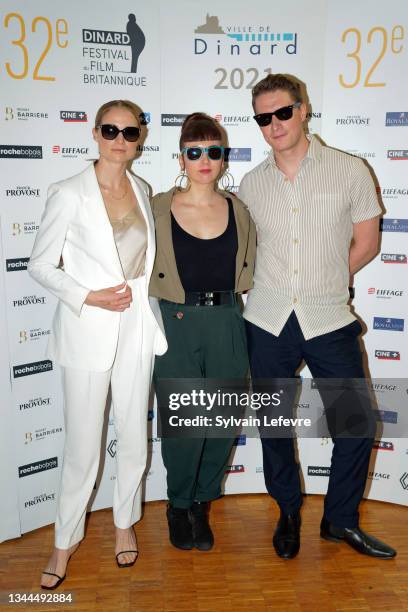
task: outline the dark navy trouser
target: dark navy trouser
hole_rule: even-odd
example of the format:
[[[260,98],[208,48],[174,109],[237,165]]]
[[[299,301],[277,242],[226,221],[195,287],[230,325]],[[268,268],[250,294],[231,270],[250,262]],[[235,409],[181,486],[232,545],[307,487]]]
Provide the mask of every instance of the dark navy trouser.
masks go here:
[[[365,378],[358,338],[362,330],[360,323],[356,321],[337,330],[316,337],[305,341],[296,316],[293,311],[278,338],[246,320],[246,325],[251,374],[255,387],[257,379],[293,378],[303,358],[309,368],[314,379]],[[334,444],[328,488],[324,505],[324,517],[336,526],[353,528],[358,525],[358,507],[364,492],[374,435],[375,421],[373,412],[366,409],[361,418],[373,421],[367,425],[370,434],[363,437],[344,437],[331,434]],[[298,464],[295,457],[293,438],[261,438],[262,444],[265,482],[268,492],[277,502],[284,513],[293,513],[299,510],[302,503],[302,498]],[[324,395],[321,393],[324,406],[327,411]]]

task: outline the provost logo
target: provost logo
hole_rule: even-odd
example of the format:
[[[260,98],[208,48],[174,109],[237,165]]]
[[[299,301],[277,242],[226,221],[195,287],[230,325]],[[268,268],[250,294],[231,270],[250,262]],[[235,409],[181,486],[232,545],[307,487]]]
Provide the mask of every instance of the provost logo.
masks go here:
[[[401,290],[379,289],[373,288],[375,287],[372,287],[368,288],[368,294],[371,295],[375,295],[376,298],[385,299],[390,299],[394,297],[402,297],[403,295],[403,291]]]
[[[59,155],[64,158],[77,158],[81,156],[89,156],[89,147],[68,147],[57,145],[52,145],[52,151],[53,155]]]
[[[397,127],[408,126],[408,112],[387,112],[385,122],[386,127]]]
[[[379,440],[375,440],[373,444],[373,448],[379,450],[394,451],[394,447],[393,443],[389,441]]]
[[[393,161],[404,160],[408,160],[408,149],[402,150],[404,149],[399,149],[401,150],[388,150],[387,153],[387,158]]]
[[[117,31],[89,29],[82,29],[82,40],[83,44],[82,53],[83,57],[87,62],[83,69],[83,83],[93,85],[104,85],[147,86],[147,80],[145,76],[136,76],[139,69],[139,59],[145,47],[146,41],[145,34],[138,23],[134,13],[130,13],[125,27],[126,31]]]
[[[15,119],[21,121],[26,121],[32,119],[48,119],[48,113],[32,111],[28,108],[17,107],[15,109],[11,107],[5,107],[5,120],[11,120]]]
[[[36,397],[38,398],[33,398],[26,402],[20,403],[19,408],[20,411],[38,407],[49,406],[51,405],[51,397]]]
[[[87,114],[83,111],[60,111],[60,118],[62,121],[72,123],[79,122],[83,123],[88,121]]]
[[[400,360],[400,352],[398,351],[382,350],[375,350],[375,356],[377,359],[384,360]]]
[[[5,190],[6,197],[20,197],[18,198],[25,197],[40,197],[40,189],[27,186],[17,186],[14,188],[10,188]]]
[[[408,232],[408,219],[394,219],[382,218],[380,224],[380,231],[385,232]]]
[[[32,296],[24,296],[18,299],[12,300],[12,304],[14,308],[18,308],[28,306],[38,305],[42,305],[46,304],[46,297],[44,296],[30,295]]]
[[[52,493],[43,493],[39,495],[34,496],[32,499],[28,500],[24,503],[24,508],[29,508],[48,501],[55,501],[55,494],[54,492]]]
[[[373,322],[373,329],[379,330],[394,331],[404,331],[404,319],[379,317],[374,317]]]
[[[201,55],[214,50],[217,56],[225,55],[238,56],[242,54],[255,56],[284,54],[293,55],[297,54],[297,33],[291,32],[277,32],[268,24],[261,25],[239,24],[220,24],[219,16],[211,16],[207,13],[204,23],[196,27],[194,41],[194,55]]]
[[[407,255],[405,254],[383,253],[381,253],[381,260],[383,263],[392,264],[407,264]]]
[[[370,117],[363,117],[359,115],[347,115],[342,117],[338,117],[336,120],[336,125],[340,125],[344,127],[351,126],[353,127],[358,126],[369,126],[370,122]]]

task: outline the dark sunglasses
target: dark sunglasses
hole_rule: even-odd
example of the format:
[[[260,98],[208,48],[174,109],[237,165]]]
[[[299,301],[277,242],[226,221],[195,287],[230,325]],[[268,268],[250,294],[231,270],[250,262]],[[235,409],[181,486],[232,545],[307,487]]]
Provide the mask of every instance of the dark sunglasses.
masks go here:
[[[102,137],[107,140],[113,140],[117,137],[119,133],[122,133],[125,140],[129,142],[134,142],[138,140],[140,133],[140,128],[133,126],[126,127],[121,130],[116,126],[111,124],[102,124],[96,126],[96,129],[100,129]]]
[[[181,151],[182,154],[185,154],[190,161],[195,161],[200,159],[203,153],[207,153],[208,159],[215,161],[219,160],[223,157],[224,153],[224,146],[213,145],[208,147],[201,147],[197,146],[191,147],[184,147]]]
[[[278,120],[282,121],[286,121],[292,118],[293,114],[293,109],[301,107],[301,102],[297,102],[288,106],[282,107],[273,112],[263,113],[255,115],[253,117],[259,126],[264,127],[268,125],[272,122],[272,117],[275,115]]]

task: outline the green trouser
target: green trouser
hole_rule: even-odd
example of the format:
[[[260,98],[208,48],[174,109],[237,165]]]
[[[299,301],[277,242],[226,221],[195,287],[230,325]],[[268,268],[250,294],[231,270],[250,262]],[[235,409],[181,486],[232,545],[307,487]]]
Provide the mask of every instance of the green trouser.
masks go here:
[[[162,379],[177,378],[191,378],[234,379],[245,380],[248,372],[248,360],[244,322],[238,304],[214,306],[194,306],[172,303],[161,299],[160,304],[169,350],[162,356],[156,357],[154,375],[155,385]],[[225,467],[234,442],[234,438],[162,438],[161,443],[163,461],[167,471],[168,501],[176,508],[189,508],[194,501],[206,502],[215,499],[221,495],[221,483],[225,473]]]

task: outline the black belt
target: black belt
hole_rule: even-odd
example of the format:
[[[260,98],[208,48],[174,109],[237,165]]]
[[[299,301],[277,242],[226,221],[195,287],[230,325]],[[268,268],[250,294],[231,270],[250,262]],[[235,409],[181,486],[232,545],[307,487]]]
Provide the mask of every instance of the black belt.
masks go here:
[[[185,305],[204,306],[234,305],[236,301],[235,294],[233,291],[194,291],[192,292],[185,292]]]

